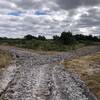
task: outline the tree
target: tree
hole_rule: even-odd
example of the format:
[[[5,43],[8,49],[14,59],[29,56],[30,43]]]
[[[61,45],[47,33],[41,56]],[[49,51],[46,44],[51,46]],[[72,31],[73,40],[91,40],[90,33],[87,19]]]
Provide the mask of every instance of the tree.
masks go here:
[[[33,36],[29,34],[29,35],[24,36],[24,39],[29,40],[33,39]]]
[[[64,44],[68,45],[69,44],[73,44],[75,40],[71,32],[62,32],[60,38],[61,42]]]
[[[40,40],[46,40],[45,36],[43,36],[39,35],[38,38]]]
[[[25,36],[24,35],[24,39],[28,40],[37,39],[36,37],[29,34]]]
[[[55,35],[53,36],[53,40],[57,41],[61,38],[59,36]]]
[[[84,40],[86,40],[86,37],[82,34],[77,34],[74,36],[77,41]]]

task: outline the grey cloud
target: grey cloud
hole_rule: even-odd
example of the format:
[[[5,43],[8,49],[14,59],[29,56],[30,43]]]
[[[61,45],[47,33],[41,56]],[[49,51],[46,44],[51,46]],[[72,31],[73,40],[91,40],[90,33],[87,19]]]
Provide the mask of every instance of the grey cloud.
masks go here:
[[[77,7],[86,6],[91,6],[100,4],[100,0],[56,0],[56,1],[59,5],[61,8],[69,10],[70,9],[79,8]]]
[[[12,2],[18,6],[18,7],[23,9],[24,10],[35,9],[39,9],[48,8],[49,9],[50,8],[54,10],[54,9],[57,10],[58,9],[57,6],[56,2],[55,2],[52,0],[49,1],[45,0],[10,0]],[[8,0],[6,0],[8,1],[10,1]]]
[[[83,11],[79,19],[75,21],[76,20],[74,20],[70,29],[75,33],[78,33],[81,34],[79,33],[84,34],[97,34],[95,35],[100,34],[100,29],[99,31],[100,23],[100,16],[99,18],[100,14],[100,10],[96,9],[99,7],[95,8],[91,8],[87,10],[87,13],[83,13],[85,12]],[[87,30],[83,32],[81,31],[80,30],[80,29],[84,29]],[[75,13],[74,11],[74,14],[77,13],[77,9]],[[71,24],[71,21],[70,22]]]
[[[99,26],[100,24],[100,19],[99,15],[100,17],[100,12],[98,12],[98,14],[96,9],[92,9],[88,10],[88,15],[86,14],[81,15],[81,19],[79,21],[80,26],[79,24],[80,27],[81,25],[85,27],[86,26],[92,27],[93,26]]]
[[[24,8],[22,9],[27,9],[38,8],[39,7],[39,3],[41,2],[35,2],[32,0],[22,0],[18,1],[16,0],[15,2],[18,6]]]
[[[100,2],[99,0],[59,0],[49,0],[51,1],[43,0],[3,0],[5,1],[0,0],[0,6],[1,8],[1,4],[3,6],[2,10],[0,7],[0,32],[0,36],[17,37],[22,37],[27,34],[31,34],[36,36],[40,34],[44,35],[50,38],[51,37],[54,35],[60,35],[61,32],[64,31],[72,30],[74,34],[75,33],[80,33],[84,34],[79,30],[82,29],[82,28],[88,30],[86,31],[91,33],[89,34],[95,33],[95,34],[99,33],[100,21],[100,7],[96,4]],[[12,12],[17,10],[18,11],[22,11],[23,13],[19,16],[7,15],[7,13]],[[39,11],[37,10],[47,10],[45,11],[49,14],[45,15],[39,15],[39,16],[34,14],[35,11]],[[94,8],[91,5],[97,6]],[[81,11],[81,6],[85,9],[82,9]],[[93,27],[97,27],[93,29],[92,29]],[[85,7],[86,6],[91,6],[89,7]],[[86,5],[84,7],[82,5]],[[7,4],[8,2],[8,6]],[[79,10],[78,8],[79,6]],[[6,3],[3,3],[4,2]]]

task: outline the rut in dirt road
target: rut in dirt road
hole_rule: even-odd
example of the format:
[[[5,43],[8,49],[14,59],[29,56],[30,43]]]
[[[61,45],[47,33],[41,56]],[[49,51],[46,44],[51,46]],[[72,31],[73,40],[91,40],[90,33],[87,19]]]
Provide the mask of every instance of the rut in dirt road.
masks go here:
[[[73,74],[69,72],[60,64],[53,63],[57,61],[59,61],[59,62],[65,59],[69,59],[68,60],[72,59],[76,57],[76,54],[73,52],[66,53],[61,55],[52,56],[46,55],[42,55],[34,53],[24,51],[14,48],[9,48],[8,50],[11,52],[14,58],[16,65],[15,67],[14,65],[14,70],[8,74],[8,81],[6,81],[7,85],[7,87],[5,84],[5,89],[3,85],[4,80],[3,79],[7,80],[7,74],[5,79],[5,75],[3,75],[0,79],[0,93],[1,97],[5,100],[97,100],[90,92],[85,85],[83,81],[80,80],[78,76]],[[82,56],[95,53],[95,52],[100,51],[100,47],[91,47],[89,51],[89,49],[84,51],[77,50],[78,56]]]

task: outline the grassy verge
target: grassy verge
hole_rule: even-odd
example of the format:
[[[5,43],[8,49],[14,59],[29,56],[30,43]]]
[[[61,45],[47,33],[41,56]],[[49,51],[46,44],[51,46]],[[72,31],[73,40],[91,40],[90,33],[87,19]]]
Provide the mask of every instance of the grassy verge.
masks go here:
[[[0,99],[0,100],[4,100],[1,96]]]
[[[51,40],[44,40],[46,41],[32,39],[32,40],[18,39],[11,39],[7,40],[4,40],[0,41],[0,44],[3,45],[14,46],[22,48],[35,50],[38,51],[61,51],[59,52],[63,51],[67,51],[79,48],[85,46],[85,44],[83,43],[76,43],[69,45],[65,45],[59,42],[58,42]]]
[[[81,57],[77,59],[74,59],[70,61],[66,61],[66,59],[63,63],[68,70],[72,72],[76,73],[80,75],[81,79],[85,81],[90,90],[91,91],[97,96],[99,100],[100,100],[100,52],[96,53],[95,55],[89,56]]]
[[[4,68],[9,64],[11,60],[11,56],[9,52],[0,50],[0,71],[3,67]],[[1,98],[0,96],[0,100],[3,100],[2,96]]]
[[[11,57],[10,53],[9,53],[6,51],[4,51],[0,50],[0,69],[3,68],[10,63],[11,59]]]

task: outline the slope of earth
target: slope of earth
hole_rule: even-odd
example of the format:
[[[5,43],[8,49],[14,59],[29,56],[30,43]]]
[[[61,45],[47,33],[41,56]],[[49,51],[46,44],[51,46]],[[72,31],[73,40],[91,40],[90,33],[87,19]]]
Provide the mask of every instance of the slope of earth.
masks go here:
[[[66,61],[66,59],[63,63],[67,69],[68,70],[74,73],[79,74],[82,80],[84,80],[90,89],[98,98],[100,100],[100,52],[97,52],[97,53],[90,56],[89,55],[87,56],[81,57],[77,59],[74,59],[70,61]]]
[[[5,66],[9,64],[11,60],[11,56],[9,52],[1,50],[0,51],[0,69],[4,68]]]
[[[64,68],[64,66],[62,66],[60,62],[61,62],[65,59],[70,60],[77,57],[82,56],[93,54],[100,50],[100,47],[98,46],[92,46],[94,47],[85,48],[81,50],[72,51],[57,55],[46,55],[34,53],[22,50],[17,48],[14,48],[2,47],[3,51],[4,49],[10,51],[13,56],[14,61],[13,62],[14,65],[12,69],[10,65],[10,68],[13,70],[9,70],[10,73],[0,75],[2,76],[0,79],[0,87],[4,87],[0,89],[0,96],[2,100],[97,100],[95,96],[91,93],[90,92],[83,81],[81,81],[77,75],[71,73]],[[6,80],[7,78],[7,84],[3,86],[3,85]],[[7,70],[4,71],[7,72]],[[58,63],[59,61],[59,65]]]

